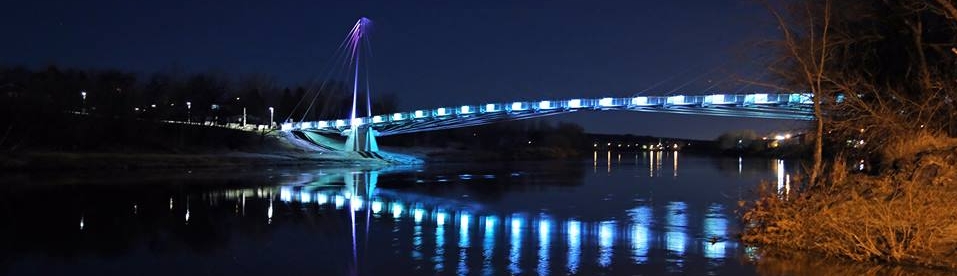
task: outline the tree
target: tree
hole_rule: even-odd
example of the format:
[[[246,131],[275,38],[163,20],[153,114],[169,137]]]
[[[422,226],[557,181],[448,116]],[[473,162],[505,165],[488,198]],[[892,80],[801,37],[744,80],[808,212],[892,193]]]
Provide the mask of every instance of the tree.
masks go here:
[[[957,99],[957,71],[954,47],[957,42],[957,12],[950,1],[942,0],[860,1],[856,0],[797,0],[768,3],[782,33],[782,38],[777,44],[779,53],[768,68],[780,77],[784,89],[812,91],[815,120],[814,162],[809,181],[816,184],[822,167],[822,148],[825,141],[844,141],[850,139],[863,142],[868,153],[890,160],[913,154],[919,147],[904,147],[920,137],[937,137],[955,134],[955,110],[953,101]],[[936,139],[928,138],[931,144]]]

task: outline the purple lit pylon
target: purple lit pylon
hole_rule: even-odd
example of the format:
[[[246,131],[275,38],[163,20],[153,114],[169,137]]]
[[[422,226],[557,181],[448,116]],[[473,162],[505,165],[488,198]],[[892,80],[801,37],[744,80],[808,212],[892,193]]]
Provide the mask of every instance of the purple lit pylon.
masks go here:
[[[350,128],[345,131],[348,137],[346,143],[347,150],[357,151],[374,152],[379,150],[375,139],[376,131],[368,127],[363,127],[361,122],[357,120],[357,104],[359,85],[361,54],[363,38],[368,43],[367,35],[372,23],[368,18],[361,18],[357,22],[350,33],[349,40],[349,49],[352,56],[351,62],[354,67],[353,96],[352,107],[350,117]],[[371,90],[366,80],[367,116],[372,116],[371,109]],[[367,72],[366,79],[369,77]]]

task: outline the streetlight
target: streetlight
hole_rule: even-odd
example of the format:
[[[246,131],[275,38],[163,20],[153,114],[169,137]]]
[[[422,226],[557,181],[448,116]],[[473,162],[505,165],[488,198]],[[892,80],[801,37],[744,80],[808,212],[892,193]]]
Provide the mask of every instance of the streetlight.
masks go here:
[[[191,123],[191,102],[189,101],[186,102],[187,110],[187,123]]]
[[[269,107],[268,109],[270,114],[270,122],[269,126],[272,127],[274,123],[274,109],[273,107]]]
[[[86,113],[86,105],[85,100],[86,102],[87,92],[85,91],[81,91],[80,94],[81,94],[82,102],[82,112],[85,113]]]

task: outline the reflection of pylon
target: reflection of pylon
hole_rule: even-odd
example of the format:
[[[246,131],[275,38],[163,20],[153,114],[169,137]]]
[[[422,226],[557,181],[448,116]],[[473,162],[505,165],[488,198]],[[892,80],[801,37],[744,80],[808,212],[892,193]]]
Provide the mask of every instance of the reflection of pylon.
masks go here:
[[[350,191],[355,196],[366,199],[370,199],[376,188],[378,177],[378,172],[373,171],[371,172],[358,172],[346,175],[345,177],[346,190]]]

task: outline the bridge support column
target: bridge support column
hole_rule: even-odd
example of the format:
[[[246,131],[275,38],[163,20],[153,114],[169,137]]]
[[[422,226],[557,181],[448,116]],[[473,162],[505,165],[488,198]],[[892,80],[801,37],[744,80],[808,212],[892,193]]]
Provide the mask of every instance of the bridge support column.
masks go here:
[[[357,196],[366,200],[370,199],[376,189],[378,177],[378,172],[372,171],[357,172],[345,175],[344,178],[345,185],[344,189],[354,195],[352,196]]]
[[[347,138],[345,146],[345,150],[368,152],[378,152],[379,150],[375,137],[377,131],[368,127],[357,127],[357,128],[346,130],[346,134]]]

